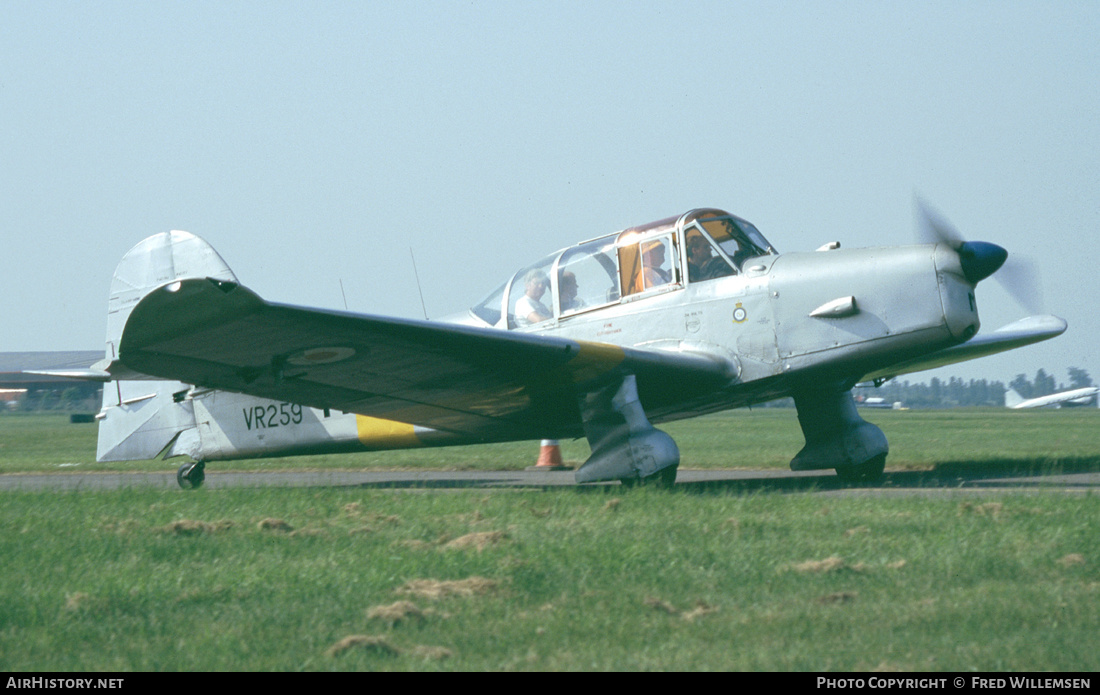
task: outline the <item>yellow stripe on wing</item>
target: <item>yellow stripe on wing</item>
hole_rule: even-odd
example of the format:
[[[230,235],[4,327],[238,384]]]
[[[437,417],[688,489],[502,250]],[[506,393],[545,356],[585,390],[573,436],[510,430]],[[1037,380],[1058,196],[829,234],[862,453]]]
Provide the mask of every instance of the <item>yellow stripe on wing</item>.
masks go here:
[[[580,347],[579,353],[563,366],[570,373],[573,383],[582,383],[596,378],[601,375],[614,369],[625,360],[625,354],[622,348],[611,344],[582,341],[577,341]]]
[[[356,415],[358,439],[362,444],[371,448],[408,448],[421,446],[422,443],[415,433],[415,427],[411,424],[360,415]]]

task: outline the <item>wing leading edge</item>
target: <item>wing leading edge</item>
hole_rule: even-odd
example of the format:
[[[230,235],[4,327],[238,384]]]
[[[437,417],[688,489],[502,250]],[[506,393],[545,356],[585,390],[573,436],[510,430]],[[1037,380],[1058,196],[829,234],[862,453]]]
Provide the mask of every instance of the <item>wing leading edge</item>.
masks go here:
[[[235,283],[205,278],[180,280],[149,292],[134,308],[126,324],[113,372],[127,370],[207,387],[404,422],[483,439],[577,436],[584,434],[577,397],[617,374],[635,373],[641,396],[667,405],[670,399],[691,399],[731,383],[730,364],[699,355],[618,347],[614,345],[440,323],[335,312],[266,302],[250,290]]]

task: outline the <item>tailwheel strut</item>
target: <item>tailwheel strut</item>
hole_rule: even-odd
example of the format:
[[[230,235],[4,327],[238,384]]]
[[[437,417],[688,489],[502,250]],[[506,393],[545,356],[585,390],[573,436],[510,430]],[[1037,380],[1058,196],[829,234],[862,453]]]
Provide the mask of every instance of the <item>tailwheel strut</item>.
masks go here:
[[[177,482],[181,488],[187,490],[196,489],[202,486],[205,478],[205,462],[201,461],[186,463],[181,465],[177,472]]]

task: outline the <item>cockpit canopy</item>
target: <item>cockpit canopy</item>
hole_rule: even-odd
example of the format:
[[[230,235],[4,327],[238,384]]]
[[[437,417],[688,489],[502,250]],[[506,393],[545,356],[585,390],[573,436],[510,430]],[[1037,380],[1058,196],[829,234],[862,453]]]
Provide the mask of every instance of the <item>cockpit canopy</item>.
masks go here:
[[[678,217],[669,218],[588,241],[555,253],[520,271],[471,309],[472,313],[487,324],[503,328],[524,328],[557,318],[561,319],[594,309],[680,289],[690,285],[739,274],[746,259],[778,253],[751,223],[718,209],[696,209]]]

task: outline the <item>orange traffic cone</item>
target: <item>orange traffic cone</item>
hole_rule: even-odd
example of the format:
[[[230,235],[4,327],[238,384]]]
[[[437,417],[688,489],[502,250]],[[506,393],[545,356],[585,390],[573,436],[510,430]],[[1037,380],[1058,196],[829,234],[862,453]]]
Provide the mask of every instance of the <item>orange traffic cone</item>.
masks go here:
[[[558,440],[541,440],[540,451],[536,465],[528,469],[531,470],[548,471],[561,470],[569,470],[570,468],[564,465]]]

